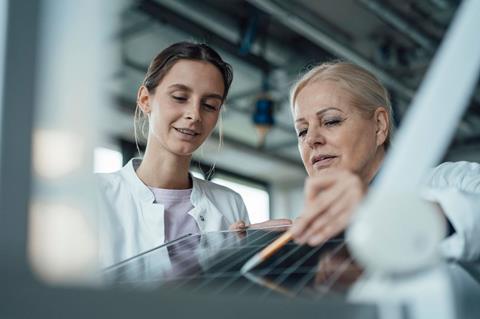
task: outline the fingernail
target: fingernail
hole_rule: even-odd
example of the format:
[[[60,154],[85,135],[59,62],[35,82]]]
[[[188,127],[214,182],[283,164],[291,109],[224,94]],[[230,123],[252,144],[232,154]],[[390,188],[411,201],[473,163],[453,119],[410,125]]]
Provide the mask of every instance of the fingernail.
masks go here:
[[[305,239],[304,237],[300,237],[295,240],[298,244],[302,245],[305,244]]]
[[[298,226],[295,225],[291,227],[290,230],[291,233],[293,237],[295,237],[299,235]]]
[[[310,246],[314,246],[318,245],[323,242],[323,238],[324,239],[322,235],[317,235],[312,237],[311,237],[308,242],[308,243]]]

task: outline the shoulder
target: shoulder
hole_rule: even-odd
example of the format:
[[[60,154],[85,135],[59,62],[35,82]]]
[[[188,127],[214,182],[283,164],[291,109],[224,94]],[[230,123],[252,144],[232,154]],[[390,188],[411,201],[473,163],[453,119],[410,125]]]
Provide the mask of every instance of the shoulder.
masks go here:
[[[109,173],[95,173],[95,177],[97,189],[101,195],[106,196],[110,196],[108,195],[114,196],[120,191],[124,188],[124,179],[120,171]]]
[[[480,164],[474,162],[461,161],[457,162],[446,162],[439,165],[432,170],[427,180],[427,185],[434,187],[443,187],[441,188],[452,187],[459,188],[465,191],[474,192],[480,192]]]
[[[115,186],[121,183],[122,178],[119,170],[115,172],[109,173],[97,173],[95,174],[95,178],[97,183],[100,187],[104,187],[106,188]]]

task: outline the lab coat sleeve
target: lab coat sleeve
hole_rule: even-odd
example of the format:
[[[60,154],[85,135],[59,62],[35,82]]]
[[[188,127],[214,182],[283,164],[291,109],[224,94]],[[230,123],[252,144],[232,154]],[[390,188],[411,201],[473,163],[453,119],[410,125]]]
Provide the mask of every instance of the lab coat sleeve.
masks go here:
[[[237,193],[235,194],[236,198],[235,199],[237,203],[239,218],[240,216],[239,220],[243,220],[247,225],[250,224],[250,221],[247,209],[245,204],[241,196]]]
[[[460,162],[450,163],[444,163],[435,168],[429,177],[426,186],[425,199],[438,203],[455,229],[455,233],[443,240],[440,247],[442,254],[447,258],[467,261],[480,260],[480,164],[469,162]]]
[[[99,266],[102,268],[112,265],[114,263],[115,257],[113,251],[113,240],[112,236],[113,232],[112,221],[110,217],[113,210],[110,204],[109,198],[111,186],[109,182],[109,176],[105,174],[96,174],[96,190],[97,198],[96,196],[97,235],[98,244]]]

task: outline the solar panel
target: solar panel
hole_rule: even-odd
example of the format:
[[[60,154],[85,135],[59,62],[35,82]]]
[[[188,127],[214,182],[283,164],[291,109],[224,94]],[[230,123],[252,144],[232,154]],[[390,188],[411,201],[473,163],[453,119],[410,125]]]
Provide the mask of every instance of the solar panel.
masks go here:
[[[240,295],[245,294],[257,294],[265,297],[273,295],[292,297],[319,298],[343,298],[348,289],[362,273],[361,268],[357,266],[348,253],[343,239],[333,239],[317,247],[301,246],[291,242],[286,245],[266,261],[245,275],[239,271],[247,260],[283,233],[285,226],[265,229],[254,229],[243,232],[228,231],[212,232],[200,235],[189,235],[156,248],[106,269],[103,274],[106,282],[114,286],[133,287],[164,287],[170,289],[187,289],[192,292],[220,294],[226,292]]]

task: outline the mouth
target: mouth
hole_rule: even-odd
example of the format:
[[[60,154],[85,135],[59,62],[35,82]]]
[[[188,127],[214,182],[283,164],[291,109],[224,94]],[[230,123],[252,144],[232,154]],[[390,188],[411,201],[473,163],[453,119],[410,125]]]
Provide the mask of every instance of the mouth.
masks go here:
[[[174,129],[182,134],[194,137],[199,135],[201,134],[193,130],[186,128],[178,128],[174,127]]]
[[[317,155],[319,156],[314,156],[311,161],[312,165],[318,168],[324,167],[330,165],[331,163],[337,156],[331,155]]]

